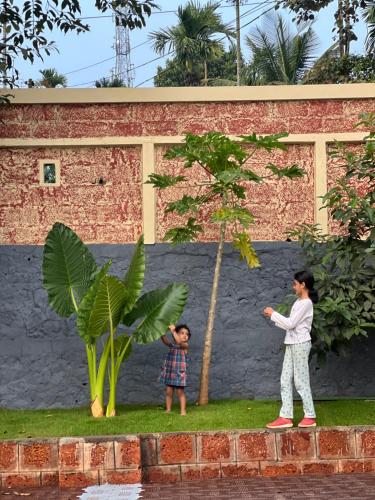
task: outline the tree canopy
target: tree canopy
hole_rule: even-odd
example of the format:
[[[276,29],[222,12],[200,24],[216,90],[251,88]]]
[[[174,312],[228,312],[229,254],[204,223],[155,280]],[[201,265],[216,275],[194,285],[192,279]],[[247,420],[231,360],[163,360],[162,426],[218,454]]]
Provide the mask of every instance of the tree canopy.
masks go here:
[[[217,36],[221,34],[225,37],[232,38],[234,34],[233,30],[222,22],[221,17],[217,10],[220,4],[209,2],[201,7],[199,2],[190,1],[185,7],[178,7],[177,14],[177,25],[151,33],[150,38],[153,42],[155,52],[163,55],[172,51],[176,53],[176,59],[186,67],[185,73],[188,79],[190,75],[191,85],[196,77],[196,72],[195,67],[197,63],[203,64],[204,70],[204,83],[207,84],[208,78],[208,62],[221,56],[224,51],[223,38]]]
[[[54,88],[58,86],[66,87],[67,83],[67,79],[64,75],[59,73],[55,68],[47,68],[39,71],[42,78],[38,82],[39,85],[48,88]]]
[[[189,72],[184,64],[176,58],[167,60],[164,69],[159,65],[154,81],[155,86],[159,87],[182,86],[200,86],[204,78],[204,65],[198,63],[193,66],[192,71]],[[228,51],[224,51],[221,55],[207,63],[208,81],[208,86],[225,85],[235,85],[236,69],[236,49],[231,47]]]
[[[359,19],[359,9],[365,9],[370,0],[337,0],[337,9],[335,15],[335,29],[338,39],[340,55],[349,54],[350,42],[358,39],[353,30],[353,26]],[[334,0],[281,0],[279,4],[289,9],[296,14],[297,23],[314,20],[317,12],[331,3]]]

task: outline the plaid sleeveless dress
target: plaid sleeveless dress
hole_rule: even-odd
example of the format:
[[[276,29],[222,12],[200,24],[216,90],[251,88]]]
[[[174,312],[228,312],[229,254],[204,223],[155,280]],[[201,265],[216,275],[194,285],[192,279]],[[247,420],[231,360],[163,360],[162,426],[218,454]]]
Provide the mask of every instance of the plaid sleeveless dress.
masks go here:
[[[175,344],[172,344],[166,357],[159,379],[160,382],[167,386],[184,387],[186,386],[186,371],[188,363],[188,356],[186,350]]]

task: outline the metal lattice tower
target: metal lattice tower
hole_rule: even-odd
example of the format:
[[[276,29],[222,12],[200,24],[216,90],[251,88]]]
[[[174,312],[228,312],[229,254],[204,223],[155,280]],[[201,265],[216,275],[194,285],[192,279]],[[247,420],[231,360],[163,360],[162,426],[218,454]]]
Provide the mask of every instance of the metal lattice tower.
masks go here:
[[[123,26],[120,20],[116,23],[116,16],[113,17],[116,24],[115,38],[116,64],[112,76],[122,80],[127,87],[133,87],[134,78],[135,78],[133,66],[131,62],[130,53],[131,49],[130,44],[129,28]],[[119,10],[125,14],[127,8],[124,7]]]

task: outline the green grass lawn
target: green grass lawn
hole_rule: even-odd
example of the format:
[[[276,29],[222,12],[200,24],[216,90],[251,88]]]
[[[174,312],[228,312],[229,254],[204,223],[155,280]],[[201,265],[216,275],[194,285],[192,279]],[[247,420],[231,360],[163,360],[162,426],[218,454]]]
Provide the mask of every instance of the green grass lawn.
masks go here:
[[[166,414],[163,407],[150,405],[118,405],[116,417],[95,419],[90,416],[88,408],[80,408],[61,410],[16,410],[0,409],[0,439],[107,435],[160,432],[263,428],[267,422],[277,417],[280,406],[279,402],[273,401],[245,400],[212,401],[208,406],[188,406],[188,415],[184,417],[180,416],[176,404],[171,414]],[[319,426],[360,425],[375,425],[375,400],[340,400],[316,402],[317,420]],[[303,417],[301,403],[295,403],[295,424]]]

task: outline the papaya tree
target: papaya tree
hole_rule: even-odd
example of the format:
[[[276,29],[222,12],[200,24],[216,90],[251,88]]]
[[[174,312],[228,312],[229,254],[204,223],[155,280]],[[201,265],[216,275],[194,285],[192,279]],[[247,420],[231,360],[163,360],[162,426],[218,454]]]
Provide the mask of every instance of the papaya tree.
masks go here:
[[[203,213],[209,213],[212,222],[218,225],[218,243],[215,268],[203,352],[200,382],[199,404],[208,404],[209,371],[216,305],[224,241],[228,237],[235,248],[239,250],[241,259],[245,259],[249,268],[259,267],[260,263],[251,242],[249,227],[255,220],[254,216],[244,205],[247,196],[244,183],[249,182],[260,183],[268,177],[295,179],[304,175],[303,170],[296,165],[280,168],[271,162],[266,165],[269,175],[261,176],[249,168],[248,162],[257,150],[263,150],[269,152],[276,149],[284,150],[288,147],[279,140],[288,135],[284,133],[266,136],[249,135],[240,137],[238,141],[233,140],[218,132],[209,132],[201,136],[187,133],[184,142],[169,149],[164,156],[168,159],[184,159],[184,169],[189,169],[195,165],[202,169],[207,175],[206,181],[200,184],[189,180],[189,187],[195,186],[201,190],[198,196],[185,196],[168,204],[165,210],[166,213],[174,212],[187,218],[186,225],[169,229],[165,235],[164,240],[175,244],[195,241],[204,230],[205,219]],[[183,175],[171,175],[151,174],[147,182],[159,189],[164,189],[178,184],[183,185],[188,179]]]
[[[69,317],[75,313],[78,333],[85,345],[88,367],[92,416],[99,417],[104,415],[104,388],[107,371],[109,379],[109,396],[105,416],[114,416],[116,403],[116,386],[121,364],[131,353],[132,343],[146,344],[155,341],[164,334],[169,324],[176,322],[182,313],[187,297],[187,288],[185,284],[174,283],[162,289],[153,290],[140,296],[143,286],[145,267],[145,257],[143,236],[138,241],[126,275],[121,279],[108,274],[111,264],[110,260],[100,269],[88,248],[70,228],[61,223],[55,223],[46,238],[43,257],[43,283],[48,295],[49,304],[56,313],[63,317]],[[98,362],[97,342],[100,337],[104,340],[103,348]],[[127,329],[119,334],[119,327]]]

